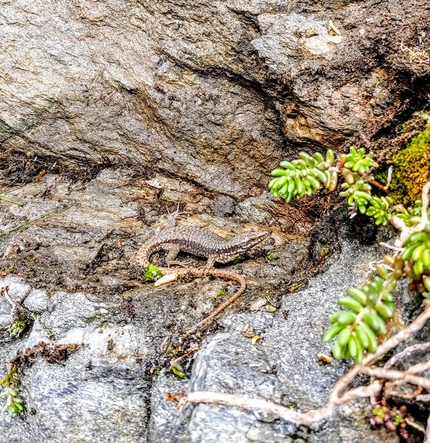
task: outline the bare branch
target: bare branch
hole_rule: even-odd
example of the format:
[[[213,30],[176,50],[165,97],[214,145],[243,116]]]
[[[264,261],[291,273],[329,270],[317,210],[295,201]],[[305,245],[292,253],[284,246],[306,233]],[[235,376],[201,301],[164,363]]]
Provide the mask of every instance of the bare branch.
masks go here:
[[[407,374],[403,372],[381,368],[371,368],[367,366],[377,361],[384,355],[423,327],[430,316],[430,308],[426,308],[414,322],[379,346],[375,353],[366,355],[361,364],[354,365],[345,375],[340,378],[334,386],[327,403],[321,408],[304,413],[293,410],[264,399],[252,399],[230,394],[201,391],[184,394],[180,396],[164,393],[165,397],[169,399],[180,400],[180,405],[187,402],[194,403],[213,403],[239,407],[251,411],[264,411],[290,422],[303,425],[309,425],[327,418],[333,414],[337,406],[357,398],[374,396],[381,390],[381,381],[373,381],[369,386],[353,389],[343,394],[357,374],[361,373],[392,380],[402,380],[430,390],[430,380],[425,378]]]
[[[390,380],[397,380],[401,379],[405,383],[409,383],[421,386],[426,389],[430,391],[430,380],[426,378],[412,375],[407,375],[404,371],[391,370],[387,370],[383,368],[367,367],[361,367],[360,372],[367,375]]]
[[[416,429],[424,434],[425,434],[426,431],[424,427],[407,417],[404,418],[405,422],[410,426]]]
[[[407,370],[401,372],[405,375],[398,379],[393,382],[387,382],[384,388],[385,393],[392,396],[396,396],[402,398],[411,399],[415,398],[422,393],[424,387],[420,384],[414,392],[410,393],[405,393],[396,391],[392,389],[405,383],[411,383],[408,381],[406,376],[426,371],[426,370],[430,369],[430,361],[414,364]],[[388,369],[386,364],[383,369]],[[429,343],[424,343],[425,345]]]
[[[414,365],[409,368],[405,371],[405,374],[415,374],[426,371],[426,370],[430,369],[430,361],[426,361],[428,362],[422,362]]]
[[[170,366],[171,369],[176,363],[178,363],[190,355],[199,350],[199,345],[195,344],[197,345],[192,346],[187,352],[182,355],[171,361]]]
[[[400,231],[399,235],[396,239],[394,243],[395,247],[402,247],[403,244],[406,238],[409,234],[410,233],[409,228],[406,224],[405,221],[397,216],[393,216],[390,220],[390,222],[396,229]]]
[[[421,343],[410,346],[406,348],[402,351],[396,354],[385,363],[384,368],[388,369],[393,366],[399,361],[404,358],[408,357],[415,352],[421,351],[425,351],[430,348],[430,342],[424,342],[426,343]]]
[[[407,399],[414,399],[416,398],[422,393],[423,389],[421,386],[418,386],[416,390],[411,393],[405,393],[397,391],[391,388],[397,383],[398,385],[398,383],[402,384],[403,383],[400,379],[395,382],[391,383],[392,382],[387,382],[384,387],[384,391],[385,395],[393,397],[397,397]]]
[[[427,421],[427,425],[425,434],[424,438],[423,443],[430,443],[430,414]]]
[[[264,399],[252,399],[230,394],[222,393],[206,392],[205,391],[189,393],[186,397],[186,401],[193,403],[213,403],[234,406],[251,411],[263,411],[274,415],[287,421],[299,424],[310,424],[325,418],[325,414],[314,414],[320,410],[318,410],[311,413],[301,413],[269,401]],[[316,420],[312,418],[316,417]]]
[[[379,244],[384,247],[388,248],[398,252],[402,252],[404,249],[403,247],[395,246],[385,242],[380,242]]]
[[[6,286],[1,288],[1,292],[9,303],[11,305],[12,309],[16,309],[16,304],[12,299],[9,294],[8,290],[8,286]]]
[[[0,293],[3,294],[6,299],[11,306],[11,310],[12,322],[16,320],[17,318],[17,309],[18,311],[17,303],[13,301],[9,294],[8,289],[10,288],[7,286],[0,288]]]
[[[427,213],[429,205],[429,200],[430,182],[427,182],[422,191],[422,211],[420,223],[415,227],[418,230],[414,232],[423,230],[428,222],[428,213]]]
[[[393,172],[393,167],[392,165],[388,168],[388,172],[387,179],[386,188],[389,189],[391,183]]]
[[[357,398],[367,398],[376,397],[382,389],[382,381],[376,380],[369,385],[349,390],[349,391],[345,393],[339,401],[338,404],[344,404]]]
[[[386,193],[388,193],[389,192],[387,187],[383,185],[377,181],[376,180],[372,180],[370,183],[376,187],[380,189]]]
[[[215,271],[222,271],[218,276],[230,278],[239,282],[241,286],[238,291],[234,294],[227,300],[219,306],[210,314],[201,321],[189,328],[187,331],[189,333],[199,328],[205,324],[210,321],[229,306],[242,295],[246,287],[246,282],[244,276],[239,274],[232,271],[227,271],[215,269]],[[212,269],[210,274],[217,275],[214,271],[214,269]]]

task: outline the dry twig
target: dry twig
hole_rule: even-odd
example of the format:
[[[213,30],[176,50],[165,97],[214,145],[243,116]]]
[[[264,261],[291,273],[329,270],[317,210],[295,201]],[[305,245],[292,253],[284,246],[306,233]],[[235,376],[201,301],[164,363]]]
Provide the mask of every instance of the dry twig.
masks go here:
[[[0,288],[0,293],[3,294],[6,299],[11,306],[11,313],[12,319],[16,319],[17,317],[17,303],[13,301],[9,294],[8,289],[10,288],[7,286]]]

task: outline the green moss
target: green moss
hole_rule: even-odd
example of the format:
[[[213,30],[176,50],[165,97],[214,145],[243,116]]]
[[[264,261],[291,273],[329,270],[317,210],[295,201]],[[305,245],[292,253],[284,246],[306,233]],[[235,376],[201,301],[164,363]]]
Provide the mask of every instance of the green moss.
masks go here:
[[[386,168],[382,168],[375,171],[374,176],[376,181],[384,185],[388,184],[387,183],[388,173],[388,167],[384,167]]]
[[[402,150],[393,157],[393,180],[390,187],[390,195],[396,203],[412,204],[416,200],[420,198],[423,187],[427,181],[430,163],[430,116],[423,114],[422,116],[427,122],[425,129],[415,137],[410,140],[405,149]]]

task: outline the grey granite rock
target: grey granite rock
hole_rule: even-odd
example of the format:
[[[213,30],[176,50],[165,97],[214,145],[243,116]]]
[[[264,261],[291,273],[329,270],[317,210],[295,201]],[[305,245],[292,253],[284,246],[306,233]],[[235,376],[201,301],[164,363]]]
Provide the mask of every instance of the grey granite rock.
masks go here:
[[[320,365],[317,354],[321,353],[330,354],[331,345],[322,343],[321,338],[328,325],[328,318],[337,308],[337,299],[349,285],[363,283],[371,271],[369,263],[378,258],[381,252],[377,247],[358,248],[356,244],[344,243],[341,257],[323,274],[310,280],[307,287],[292,294],[285,294],[277,312],[273,314],[263,310],[224,317],[221,324],[225,327],[225,332],[209,337],[196,359],[191,375],[190,384],[186,382],[183,390],[223,392],[251,397],[261,397],[301,410],[315,409],[324,406],[332,387],[342,373],[350,367],[350,363],[335,361],[329,365]],[[167,429],[159,441],[214,442],[295,442],[300,435],[310,442],[341,442],[362,440],[372,442],[398,442],[397,435],[388,433],[383,429],[371,430],[368,420],[371,415],[370,405],[365,401],[358,401],[343,407],[330,419],[314,426],[311,430],[268,416],[248,412],[232,407],[205,405],[189,406],[182,416],[176,411],[171,412],[171,421],[176,428],[179,436],[172,437]],[[160,405],[160,398],[153,398],[152,419],[150,426],[150,435],[161,435],[153,428],[159,414],[165,413],[166,409]],[[243,327],[248,324],[262,338],[255,344],[242,335]],[[163,380],[156,384],[167,391],[177,392],[181,390],[177,382],[173,389]]]

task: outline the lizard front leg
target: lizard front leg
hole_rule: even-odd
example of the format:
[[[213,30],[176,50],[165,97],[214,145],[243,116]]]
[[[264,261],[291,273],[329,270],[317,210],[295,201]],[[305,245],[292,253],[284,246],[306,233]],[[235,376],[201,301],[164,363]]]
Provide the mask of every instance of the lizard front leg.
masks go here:
[[[214,255],[209,255],[207,259],[207,262],[205,268],[209,269],[213,267],[215,263],[216,259],[216,256]]]
[[[167,265],[169,266],[174,263],[174,262],[178,255],[180,251],[180,245],[174,244],[165,244],[163,248],[168,251],[168,253],[165,260]]]

